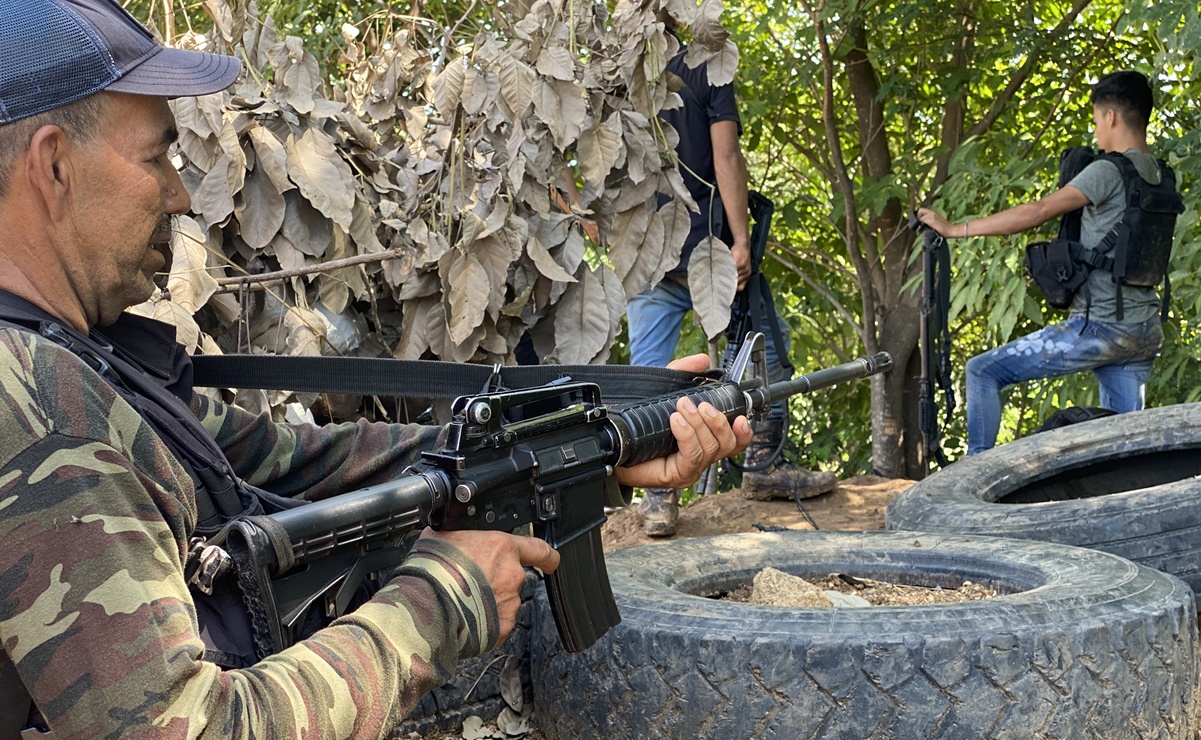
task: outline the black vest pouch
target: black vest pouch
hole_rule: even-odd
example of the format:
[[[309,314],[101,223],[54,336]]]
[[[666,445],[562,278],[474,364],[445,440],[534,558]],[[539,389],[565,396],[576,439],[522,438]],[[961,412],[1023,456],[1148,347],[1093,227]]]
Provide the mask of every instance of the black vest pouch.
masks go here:
[[[1048,305],[1057,309],[1065,309],[1070,307],[1075,296],[1087,279],[1089,270],[1088,266],[1073,256],[1073,247],[1080,247],[1064,239],[1056,238],[1048,242],[1037,242],[1029,244],[1026,249],[1027,270],[1042,292]]]
[[[1177,215],[1183,211],[1182,198],[1171,185],[1152,186],[1140,179],[1131,184],[1130,203],[1114,252],[1116,260],[1121,260],[1120,268],[1115,266],[1115,276],[1120,276],[1122,284],[1144,287],[1153,287],[1163,282],[1168,270]]]

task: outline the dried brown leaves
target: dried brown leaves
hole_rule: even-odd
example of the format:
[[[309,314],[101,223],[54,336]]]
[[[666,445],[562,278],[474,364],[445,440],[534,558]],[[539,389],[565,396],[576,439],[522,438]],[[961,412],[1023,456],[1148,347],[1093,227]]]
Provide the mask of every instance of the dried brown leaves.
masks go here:
[[[243,1],[205,0],[218,28],[207,44],[250,61],[239,84],[221,95],[175,101],[184,180],[192,194],[195,219],[182,219],[176,236],[171,297],[189,312],[202,312],[200,324],[226,349],[300,353],[365,352],[466,361],[507,362],[523,333],[529,329],[545,362],[605,362],[628,297],[659,280],[678,260],[693,203],[673,163],[674,132],[658,124],[657,111],[680,100],[669,88],[662,68],[679,47],[654,18],[661,1],[620,2],[610,17],[604,4],[578,0],[536,0],[520,20],[497,18],[503,33],[483,34],[454,48],[421,25],[388,18],[367,28],[344,27],[346,74],[330,91],[314,57],[297,37],[278,38],[269,18],[261,22]],[[720,1],[668,0],[668,12],[695,25],[690,60],[708,61],[714,82],[732,78],[738,54],[719,23]],[[698,311],[710,336],[725,325],[734,273],[728,251],[699,248]],[[386,250],[390,260],[292,277],[238,306],[216,288],[213,278],[297,268]],[[565,171],[578,173],[583,185],[581,200],[566,214],[555,205],[554,191]],[[580,218],[597,221],[600,245],[585,239]],[[364,332],[335,332],[338,323],[370,326],[372,341],[363,343]],[[660,192],[675,199],[659,209]],[[187,335],[203,339],[194,322]]]

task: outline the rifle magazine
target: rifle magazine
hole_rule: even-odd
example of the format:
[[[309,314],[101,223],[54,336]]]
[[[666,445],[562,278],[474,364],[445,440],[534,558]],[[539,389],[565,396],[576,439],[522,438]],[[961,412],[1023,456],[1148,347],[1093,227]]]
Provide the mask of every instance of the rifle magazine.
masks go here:
[[[592,645],[611,628],[621,621],[609,582],[602,549],[600,527],[595,527],[557,548],[561,556],[559,568],[546,578],[546,588],[554,620],[565,649],[573,653],[580,652]]]

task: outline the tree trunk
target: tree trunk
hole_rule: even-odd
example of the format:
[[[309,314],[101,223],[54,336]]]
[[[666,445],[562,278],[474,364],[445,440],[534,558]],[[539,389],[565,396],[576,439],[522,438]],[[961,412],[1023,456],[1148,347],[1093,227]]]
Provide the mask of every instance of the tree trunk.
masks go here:
[[[890,375],[873,377],[871,398],[872,410],[872,473],[893,478],[900,477],[904,467],[904,457],[901,441],[903,422],[903,411],[900,395],[897,391],[899,386]]]
[[[914,458],[916,444],[920,444],[920,434],[906,433],[907,429],[917,427],[906,411],[906,389],[915,394],[916,377],[908,372],[911,358],[917,349],[921,323],[920,308],[920,296],[906,292],[889,312],[881,325],[879,349],[892,354],[894,365],[888,374],[873,377],[872,390],[872,438],[873,468],[876,473],[888,477],[911,477],[913,472],[907,461]]]

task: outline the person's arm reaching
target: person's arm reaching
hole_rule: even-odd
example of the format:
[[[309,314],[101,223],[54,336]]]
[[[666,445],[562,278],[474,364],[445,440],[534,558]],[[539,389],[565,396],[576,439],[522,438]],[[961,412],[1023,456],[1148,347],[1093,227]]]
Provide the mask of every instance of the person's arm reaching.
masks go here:
[[[928,208],[918,209],[918,217],[922,222],[946,238],[961,238],[983,236],[996,236],[1016,234],[1041,225],[1064,214],[1090,204],[1088,197],[1074,186],[1068,185],[1038,201],[1021,204],[989,216],[960,223],[952,224],[939,213]]]

